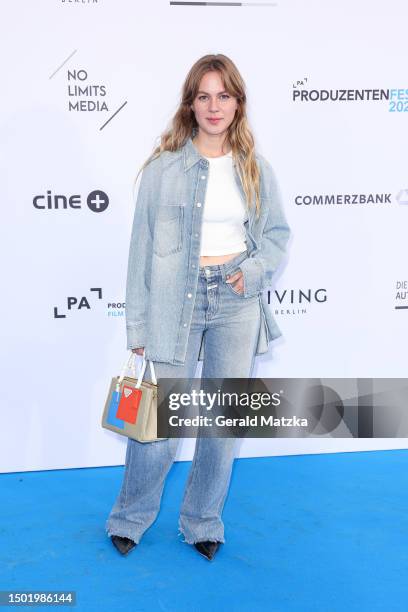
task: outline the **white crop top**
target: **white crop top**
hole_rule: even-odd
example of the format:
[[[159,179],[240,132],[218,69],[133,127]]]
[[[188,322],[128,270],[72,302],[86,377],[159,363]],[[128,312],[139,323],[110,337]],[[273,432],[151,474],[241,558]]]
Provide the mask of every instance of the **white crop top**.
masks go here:
[[[242,252],[246,250],[244,222],[247,218],[247,212],[234,177],[234,173],[232,152],[215,158],[205,158],[209,161],[208,179],[202,221],[201,245],[200,256],[218,255]]]

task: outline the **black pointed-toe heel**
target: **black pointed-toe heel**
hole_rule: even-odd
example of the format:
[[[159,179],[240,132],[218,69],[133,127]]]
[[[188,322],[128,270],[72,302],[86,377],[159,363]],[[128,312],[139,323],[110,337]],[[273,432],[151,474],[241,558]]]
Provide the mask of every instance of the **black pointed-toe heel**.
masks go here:
[[[137,544],[132,540],[126,537],[115,535],[111,535],[111,540],[114,545],[119,552],[123,555],[128,554],[132,549],[136,547]]]
[[[199,542],[193,543],[196,549],[201,555],[205,556],[208,560],[212,560],[219,547],[220,542],[208,541],[202,541],[204,542]]]

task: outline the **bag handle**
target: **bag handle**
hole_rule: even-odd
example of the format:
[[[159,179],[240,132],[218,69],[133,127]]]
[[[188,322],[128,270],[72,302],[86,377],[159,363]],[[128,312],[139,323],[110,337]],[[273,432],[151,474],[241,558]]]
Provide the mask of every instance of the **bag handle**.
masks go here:
[[[127,370],[132,369],[136,378],[136,362],[135,364],[136,355],[137,354],[130,350],[130,355],[125,362],[120,375],[118,381],[116,385],[116,391],[119,392],[121,384],[123,380]],[[137,382],[136,387],[139,388],[146,369],[146,361],[144,353],[143,356],[143,360],[141,372]],[[149,359],[152,379],[152,382],[157,385],[157,381],[154,369],[153,362]]]
[[[147,362],[145,356],[145,354],[143,354],[143,358],[142,367],[136,384],[135,388],[139,388],[143,379],[146,368]],[[153,384],[157,385],[157,381],[154,368],[153,361],[149,360],[150,369],[151,373],[151,376]]]
[[[116,391],[119,392],[121,384],[125,375],[126,371],[130,369],[132,365],[134,370],[135,369],[134,358],[134,354],[131,350],[129,358],[125,362],[120,375],[118,381],[116,385]],[[133,360],[133,365],[132,363]]]

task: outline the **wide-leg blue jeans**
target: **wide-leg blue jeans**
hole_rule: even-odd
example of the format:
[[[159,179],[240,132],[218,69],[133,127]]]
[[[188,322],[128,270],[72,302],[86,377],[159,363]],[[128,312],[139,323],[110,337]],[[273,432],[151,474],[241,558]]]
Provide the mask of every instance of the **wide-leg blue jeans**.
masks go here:
[[[238,264],[248,256],[245,251],[224,264],[206,266],[199,269],[199,278],[185,364],[175,365],[162,362],[154,362],[156,378],[194,378],[196,370],[201,342],[204,341],[204,355],[201,378],[251,378],[261,318],[259,295],[247,299],[226,282],[226,275],[236,272]],[[144,532],[152,525],[158,514],[165,480],[175,458],[179,440],[174,438],[143,444],[128,437],[124,475],[121,489],[106,523],[106,533],[129,537],[138,544]],[[186,485],[179,518],[179,530],[189,544],[205,540],[225,542],[223,522],[221,516],[230,483],[237,438],[197,437],[194,455]],[[150,369],[147,365],[145,380],[151,380]]]

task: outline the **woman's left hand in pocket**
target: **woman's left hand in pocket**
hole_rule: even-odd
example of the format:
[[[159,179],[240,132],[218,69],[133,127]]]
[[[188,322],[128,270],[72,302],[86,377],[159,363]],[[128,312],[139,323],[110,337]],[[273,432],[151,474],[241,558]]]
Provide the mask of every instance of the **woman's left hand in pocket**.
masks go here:
[[[226,277],[226,282],[232,284],[233,288],[233,290],[237,292],[238,293],[244,293],[244,279],[243,274],[241,270],[239,270],[239,271]]]

